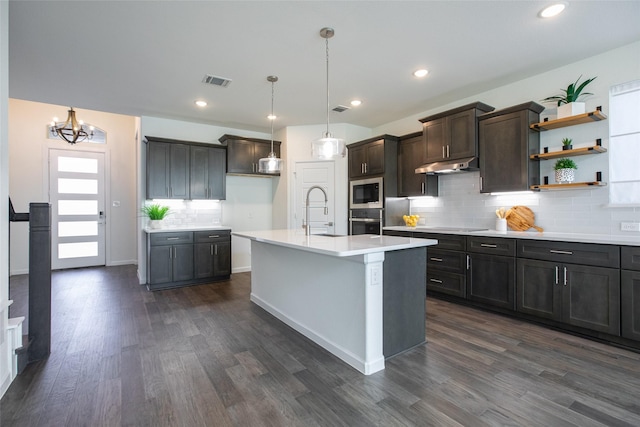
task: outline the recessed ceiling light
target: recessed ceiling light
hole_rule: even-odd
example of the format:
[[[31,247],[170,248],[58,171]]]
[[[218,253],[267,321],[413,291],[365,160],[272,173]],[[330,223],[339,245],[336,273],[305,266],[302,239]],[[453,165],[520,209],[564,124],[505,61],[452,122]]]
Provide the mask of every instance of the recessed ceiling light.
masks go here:
[[[559,14],[566,8],[568,4],[564,2],[559,2],[561,3],[556,3],[548,6],[541,10],[538,15],[541,18],[548,18],[553,17]]]
[[[418,70],[417,70],[412,74],[416,77],[420,77],[418,78],[425,77],[428,73],[429,71],[426,69],[420,69]]]
[[[274,120],[277,119],[277,116],[272,114],[270,114],[266,117],[270,120]]]
[[[206,107],[208,105],[206,101],[200,100],[196,100],[195,103],[198,107]]]
[[[350,102],[351,105],[355,107],[359,106],[363,103],[361,102],[363,101],[355,99]]]

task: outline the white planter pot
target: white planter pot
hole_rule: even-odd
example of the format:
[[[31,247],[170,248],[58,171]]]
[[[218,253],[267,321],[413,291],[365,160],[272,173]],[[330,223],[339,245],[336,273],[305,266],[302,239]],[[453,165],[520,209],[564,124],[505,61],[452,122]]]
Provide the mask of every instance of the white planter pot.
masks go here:
[[[559,119],[576,115],[583,114],[586,112],[586,106],[584,102],[573,102],[571,103],[565,104],[558,106],[557,111],[557,118]]]
[[[163,220],[149,220],[149,227],[152,229],[158,229],[162,227]]]
[[[563,168],[565,169],[561,169],[555,170],[555,178],[556,182],[560,184],[573,182],[575,178],[575,169],[571,168]]]

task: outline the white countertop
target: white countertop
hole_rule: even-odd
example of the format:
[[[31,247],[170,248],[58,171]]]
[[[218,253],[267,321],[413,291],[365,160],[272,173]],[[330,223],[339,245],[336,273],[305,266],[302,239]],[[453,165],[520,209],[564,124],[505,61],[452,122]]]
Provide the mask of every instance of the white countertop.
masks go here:
[[[390,236],[368,235],[346,236],[333,237],[324,235],[315,235],[305,236],[303,230],[265,230],[257,231],[232,232],[232,235],[270,244],[332,256],[343,257],[383,252],[436,245],[438,240]]]
[[[217,230],[227,230],[231,231],[230,227],[218,225],[182,225],[178,226],[172,226],[155,229],[148,227],[144,228],[145,232],[150,234],[155,233],[171,232],[188,231],[194,231]]]
[[[547,232],[528,231],[524,232],[512,231],[500,232],[495,230],[473,231],[443,231],[433,227],[425,226],[420,226],[413,228],[402,226],[391,226],[382,228],[383,230],[404,231],[423,233],[452,234],[473,236],[494,237],[556,241],[605,244],[636,246],[640,246],[640,233],[633,236],[624,236],[600,234],[591,234],[569,233]]]

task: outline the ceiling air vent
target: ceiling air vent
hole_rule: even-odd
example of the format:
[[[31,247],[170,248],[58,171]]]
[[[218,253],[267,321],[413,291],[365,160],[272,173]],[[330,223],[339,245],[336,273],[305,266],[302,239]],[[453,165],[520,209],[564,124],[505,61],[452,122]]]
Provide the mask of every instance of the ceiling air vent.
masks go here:
[[[203,79],[202,81],[203,83],[212,85],[217,86],[226,87],[233,81],[230,79],[218,76],[207,74],[206,74]]]
[[[337,105],[339,106],[334,107],[332,111],[339,112],[343,112],[351,108],[346,106],[341,105]]]

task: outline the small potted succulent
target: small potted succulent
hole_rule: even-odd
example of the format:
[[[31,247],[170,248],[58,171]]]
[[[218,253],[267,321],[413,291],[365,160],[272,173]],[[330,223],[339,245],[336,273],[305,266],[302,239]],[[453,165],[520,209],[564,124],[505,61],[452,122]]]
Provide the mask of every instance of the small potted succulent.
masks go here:
[[[555,178],[556,182],[561,184],[566,183],[570,183],[574,181],[575,177],[575,171],[577,167],[576,163],[571,159],[567,158],[563,158],[557,160],[554,166],[555,174]]]
[[[162,220],[169,214],[170,208],[156,203],[156,204],[145,205],[141,208],[141,212],[147,216],[149,220],[149,226],[154,229],[161,228]]]
[[[548,97],[542,100],[544,102],[557,102],[558,109],[557,116],[558,119],[571,116],[585,113],[585,102],[578,102],[581,96],[589,95],[593,95],[592,93],[582,92],[589,83],[590,83],[597,78],[595,77],[588,79],[578,85],[579,80],[583,76],[580,76],[575,82],[571,84],[565,89],[561,89],[563,93],[558,95]]]
[[[572,139],[568,138],[563,138],[562,141],[563,147],[562,145],[562,150],[571,150],[572,148]]]

